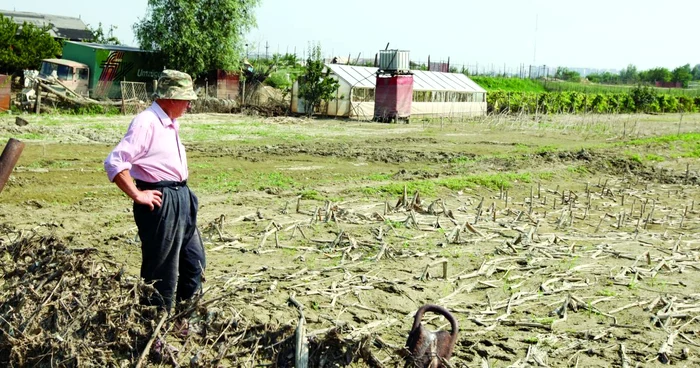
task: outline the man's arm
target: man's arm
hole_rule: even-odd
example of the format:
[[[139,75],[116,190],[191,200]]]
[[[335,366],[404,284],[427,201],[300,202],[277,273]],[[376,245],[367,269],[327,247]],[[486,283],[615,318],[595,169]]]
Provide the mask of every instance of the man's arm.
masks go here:
[[[155,190],[147,190],[141,191],[136,187],[128,170],[123,170],[114,177],[114,182],[122,191],[136,202],[136,203],[149,206],[152,211],[156,207],[154,206],[160,207],[162,203],[162,192]]]

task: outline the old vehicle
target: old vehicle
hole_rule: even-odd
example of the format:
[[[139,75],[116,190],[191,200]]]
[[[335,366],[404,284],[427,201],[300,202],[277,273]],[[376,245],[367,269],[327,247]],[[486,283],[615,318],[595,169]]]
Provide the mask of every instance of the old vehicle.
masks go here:
[[[148,89],[152,89],[153,82],[164,68],[159,58],[153,53],[127,46],[66,41],[64,42],[62,59],[43,59],[40,74],[43,78],[47,78],[54,73],[56,78],[68,88],[72,89],[77,93],[98,99],[121,99],[120,81],[145,82]]]
[[[90,74],[88,65],[69,60],[57,59],[43,59],[39,72],[40,78],[49,79],[52,77],[58,79],[66,89],[68,88],[79,94],[87,96],[89,91],[89,78]]]

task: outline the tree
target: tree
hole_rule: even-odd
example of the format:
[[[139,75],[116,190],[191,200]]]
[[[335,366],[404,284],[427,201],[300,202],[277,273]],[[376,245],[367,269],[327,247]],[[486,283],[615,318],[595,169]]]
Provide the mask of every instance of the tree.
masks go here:
[[[680,82],[684,88],[688,88],[688,84],[693,78],[693,76],[690,64],[685,65],[680,67],[675,68],[672,72],[672,82]]]
[[[636,67],[632,64],[629,64],[626,68],[620,71],[620,78],[622,82],[628,84],[632,84],[637,83],[640,79],[640,77]]]
[[[655,89],[645,86],[639,85],[632,89],[630,93],[631,97],[634,102],[637,111],[645,112],[654,111],[653,105],[657,100],[657,94]]]
[[[91,28],[88,24],[88,30],[93,34],[93,38],[88,42],[100,43],[98,44],[118,45],[122,44],[118,38],[114,35],[114,31],[118,26],[110,25],[109,29],[106,33],[103,29],[102,23],[100,21],[97,28]]]
[[[581,78],[580,73],[567,69],[569,68],[558,67],[555,76],[556,80],[557,79],[574,82],[580,82]]]
[[[187,72],[195,76],[213,69],[233,70],[239,67],[241,56],[245,50],[243,36],[256,25],[253,10],[261,0],[149,0],[146,18],[140,19],[134,26],[134,31],[142,49],[159,52],[162,56],[167,67]]]
[[[693,79],[694,80],[700,80],[700,64],[696,64],[692,71]]]
[[[644,72],[644,78],[642,78],[643,81],[651,83],[660,82],[670,82],[672,78],[672,73],[667,68],[660,67],[651,69]]]
[[[316,108],[319,107],[322,101],[329,101],[334,98],[339,86],[339,82],[335,79],[330,77],[330,69],[326,68],[322,59],[320,45],[312,45],[309,49],[309,55],[304,70],[304,74],[299,77],[299,96],[304,102],[304,110],[307,116],[312,116]]]
[[[13,74],[24,69],[38,69],[42,59],[56,57],[61,54],[61,44],[57,41],[47,32],[51,27],[46,27],[40,28],[25,22],[21,27],[10,18],[0,15],[0,73],[6,73]]]

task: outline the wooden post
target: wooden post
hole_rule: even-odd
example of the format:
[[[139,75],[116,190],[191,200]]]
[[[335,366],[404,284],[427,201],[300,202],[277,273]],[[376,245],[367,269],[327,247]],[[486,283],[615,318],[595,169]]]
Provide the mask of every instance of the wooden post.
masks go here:
[[[38,114],[40,113],[41,99],[41,82],[37,81],[37,84],[35,88],[36,99],[35,104],[35,113]]]

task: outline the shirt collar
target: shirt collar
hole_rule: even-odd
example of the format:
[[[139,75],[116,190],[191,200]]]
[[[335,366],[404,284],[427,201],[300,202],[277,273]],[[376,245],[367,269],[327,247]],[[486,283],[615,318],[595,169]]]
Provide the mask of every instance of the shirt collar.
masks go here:
[[[151,106],[152,110],[154,111],[164,127],[168,126],[173,125],[177,127],[177,119],[173,120],[170,119],[170,118],[158,104],[154,101]]]

